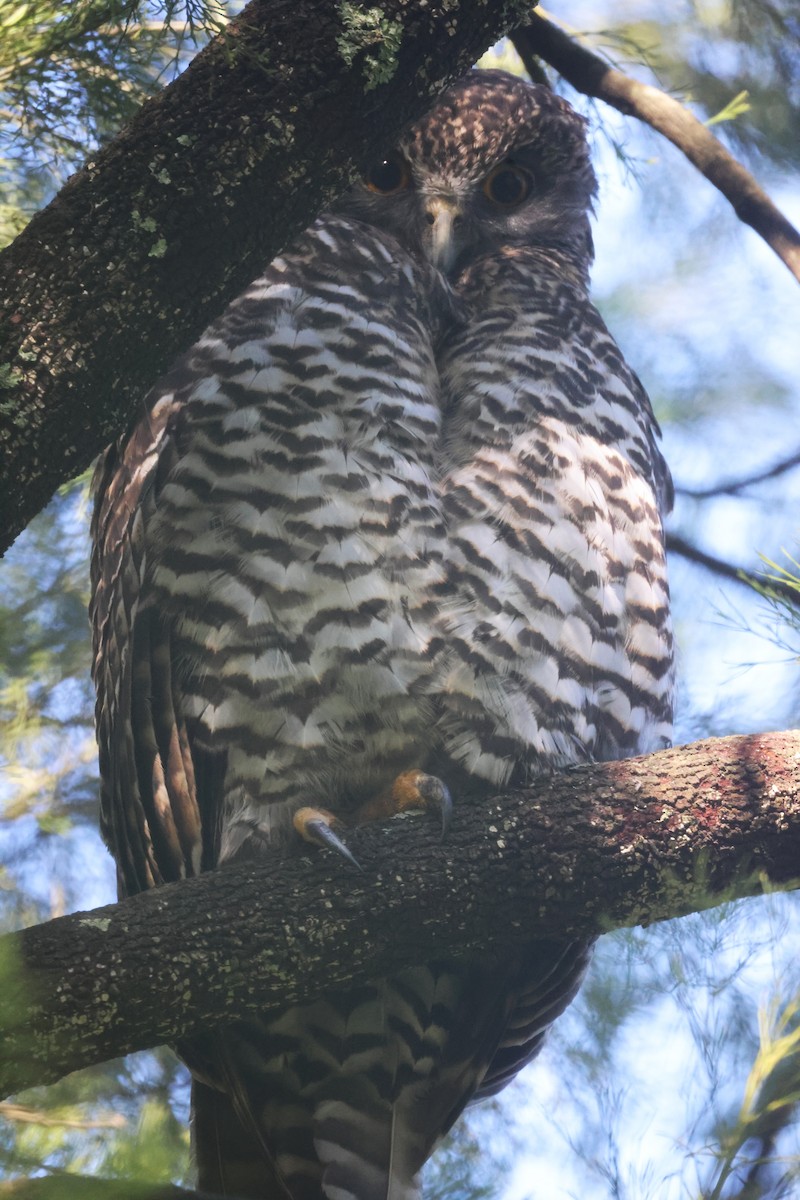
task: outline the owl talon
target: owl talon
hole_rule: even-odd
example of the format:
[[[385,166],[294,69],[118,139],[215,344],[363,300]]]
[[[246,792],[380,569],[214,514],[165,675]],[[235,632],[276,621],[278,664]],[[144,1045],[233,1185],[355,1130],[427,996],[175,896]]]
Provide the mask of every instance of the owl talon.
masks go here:
[[[391,799],[394,810],[397,813],[413,809],[436,812],[440,815],[442,840],[446,837],[450,824],[452,813],[452,798],[449,790],[442,780],[435,776],[429,775],[417,769],[402,773],[395,779],[391,792]]]
[[[332,849],[346,859],[359,871],[364,870],[349,849],[334,831],[333,826],[342,824],[334,815],[326,810],[312,807],[303,807],[293,814],[293,824],[295,829],[306,842]]]

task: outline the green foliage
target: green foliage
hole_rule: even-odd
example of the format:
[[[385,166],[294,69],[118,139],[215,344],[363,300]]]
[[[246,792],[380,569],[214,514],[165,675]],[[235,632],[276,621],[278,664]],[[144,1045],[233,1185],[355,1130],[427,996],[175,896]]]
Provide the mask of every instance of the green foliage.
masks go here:
[[[765,597],[779,604],[786,618],[786,623],[796,628],[800,619],[800,561],[787,551],[783,552],[787,563],[779,563],[764,555],[760,556],[767,569],[764,573],[764,585],[761,591]],[[789,598],[784,597],[787,589],[789,590]],[[775,584],[781,589],[778,594]],[[796,597],[790,594],[796,592]]]
[[[186,1182],[189,1159],[186,1119],[187,1091],[184,1069],[166,1049],[76,1073],[47,1089],[32,1089],[7,1104],[0,1104],[0,1154],[4,1177],[23,1176],[41,1169],[158,1182]]]
[[[704,1191],[704,1200],[722,1200],[731,1181],[744,1181],[745,1185],[741,1194],[755,1199],[768,1191],[771,1196],[793,1196],[800,1176],[800,1165],[796,1162],[780,1163],[772,1157],[776,1138],[792,1118],[800,1097],[800,998],[794,997],[779,1012],[777,1002],[759,1013],[760,1043],[746,1081],[740,1109],[731,1120],[721,1122],[715,1131],[719,1146],[718,1163],[712,1181]]]
[[[0,246],[10,241],[64,180],[134,115],[141,103],[181,71],[203,42],[227,22],[229,11],[240,6],[213,0],[72,0],[68,5],[57,0],[8,0],[0,10],[0,104],[5,114],[0,134]]]
[[[369,90],[391,79],[396,69],[398,53],[401,45],[403,28],[400,22],[389,19],[379,7],[365,9],[347,0],[340,0],[339,9],[342,22],[342,33],[337,40],[337,47],[344,62],[349,66],[363,52],[365,88]]]
[[[555,1027],[544,1060],[551,1056],[558,1079],[557,1107],[562,1146],[568,1148],[563,1195],[637,1200],[775,1199],[791,1195],[798,1164],[793,1106],[798,1090],[796,1001],[779,1001],[778,996],[794,995],[798,980],[791,927],[797,908],[789,896],[772,896],[760,901],[731,904],[646,931],[626,930],[601,941],[590,975],[574,1006]],[[760,1190],[736,1191],[750,1175]],[[670,1167],[668,1176],[658,1167],[658,1149]],[[773,971],[769,999],[763,985]],[[782,1004],[787,1008],[779,1019],[774,1015]]]
[[[35,524],[25,541],[10,552],[0,584],[0,760],[3,764],[5,781],[0,796],[6,818],[34,815],[42,831],[66,827],[70,807],[87,806],[96,755],[91,718],[90,665],[86,611],[88,596],[88,543],[85,524],[88,480],[82,479],[67,487]]]
[[[731,99],[720,112],[709,118],[705,123],[709,127],[723,122],[735,120],[750,111],[749,93],[745,89]]]
[[[635,20],[622,19],[609,29],[588,5],[580,18],[581,5],[560,4],[556,10],[572,25],[591,33],[590,44],[605,47],[611,60],[621,65],[646,63],[654,70],[658,83],[699,107],[707,120],[727,110],[733,97],[747,96],[747,107],[726,118],[725,135],[739,151],[756,151],[763,162],[787,166],[800,164],[800,140],[797,136],[797,107],[800,100],[800,56],[795,52],[800,38],[800,15],[794,0],[725,0],[718,5],[699,0],[690,0],[686,5],[662,6],[650,17],[647,6],[639,6]]]

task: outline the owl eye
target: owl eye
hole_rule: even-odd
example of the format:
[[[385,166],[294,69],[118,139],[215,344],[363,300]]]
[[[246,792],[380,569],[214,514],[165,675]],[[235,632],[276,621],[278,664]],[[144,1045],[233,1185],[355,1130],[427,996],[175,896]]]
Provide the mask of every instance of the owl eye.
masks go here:
[[[534,181],[528,172],[515,164],[507,161],[496,166],[483,182],[483,192],[491,202],[499,207],[508,209],[518,206],[529,196]]]
[[[364,177],[364,182],[369,190],[382,195],[391,195],[407,188],[410,183],[410,173],[405,160],[398,155],[392,155],[371,166]]]

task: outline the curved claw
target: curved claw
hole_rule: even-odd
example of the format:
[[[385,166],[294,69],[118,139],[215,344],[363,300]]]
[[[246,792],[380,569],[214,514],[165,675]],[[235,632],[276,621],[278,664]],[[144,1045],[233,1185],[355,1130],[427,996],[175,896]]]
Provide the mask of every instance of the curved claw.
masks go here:
[[[432,810],[439,813],[441,821],[441,837],[445,838],[450,827],[453,805],[450,791],[441,779],[418,770],[413,770],[398,776],[392,790],[392,798],[397,812],[415,808],[427,811]]]
[[[294,827],[303,839],[313,844],[330,848],[346,859],[359,871],[364,870],[352,853],[334,831],[332,825],[341,823],[333,815],[326,810],[307,807],[298,810],[293,817]]]
[[[442,780],[434,776],[423,774],[417,779],[417,786],[420,794],[426,802],[425,807],[439,812],[441,821],[441,836],[443,841],[449,830],[452,815],[453,805],[451,793]]]

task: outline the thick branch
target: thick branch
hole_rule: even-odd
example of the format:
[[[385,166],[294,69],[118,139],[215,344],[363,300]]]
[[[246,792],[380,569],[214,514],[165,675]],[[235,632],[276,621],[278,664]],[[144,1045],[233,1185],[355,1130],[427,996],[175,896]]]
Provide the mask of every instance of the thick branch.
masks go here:
[[[76,914],[4,938],[2,947],[8,978],[0,992],[0,1026],[5,1032],[0,1064],[2,1093],[53,1080],[69,1070],[180,1037],[245,1013],[279,1007],[429,958],[503,958],[541,936],[591,935],[615,927],[678,916],[729,898],[757,893],[764,885],[789,886],[800,873],[800,732],[713,740],[644,758],[572,770],[539,781],[534,789],[459,808],[448,842],[441,844],[432,825],[416,818],[350,831],[348,841],[364,867],[362,874],[322,852],[295,861],[262,860],[220,870],[88,913]]]
[[[488,4],[481,0],[393,0],[366,10],[334,0],[252,0],[231,29],[213,42],[168,89],[146,105],[127,129],[70,181],[0,257],[0,489],[0,511],[7,526],[0,539],[1,552],[61,483],[78,473],[125,426],[137,403],[168,365],[321,207],[350,181],[353,167],[377,155],[450,79],[463,72],[521,14],[519,0]]]
[[[552,65],[576,90],[604,101],[625,114],[637,117],[671,141],[731,203],[740,220],[749,225],[761,236],[800,282],[800,234],[776,206],[751,175],[725,148],[714,135],[677,100],[656,88],[642,83],[609,66],[603,59],[576,43],[563,30],[534,13],[529,25],[514,34],[513,41],[526,66],[537,57]]]

